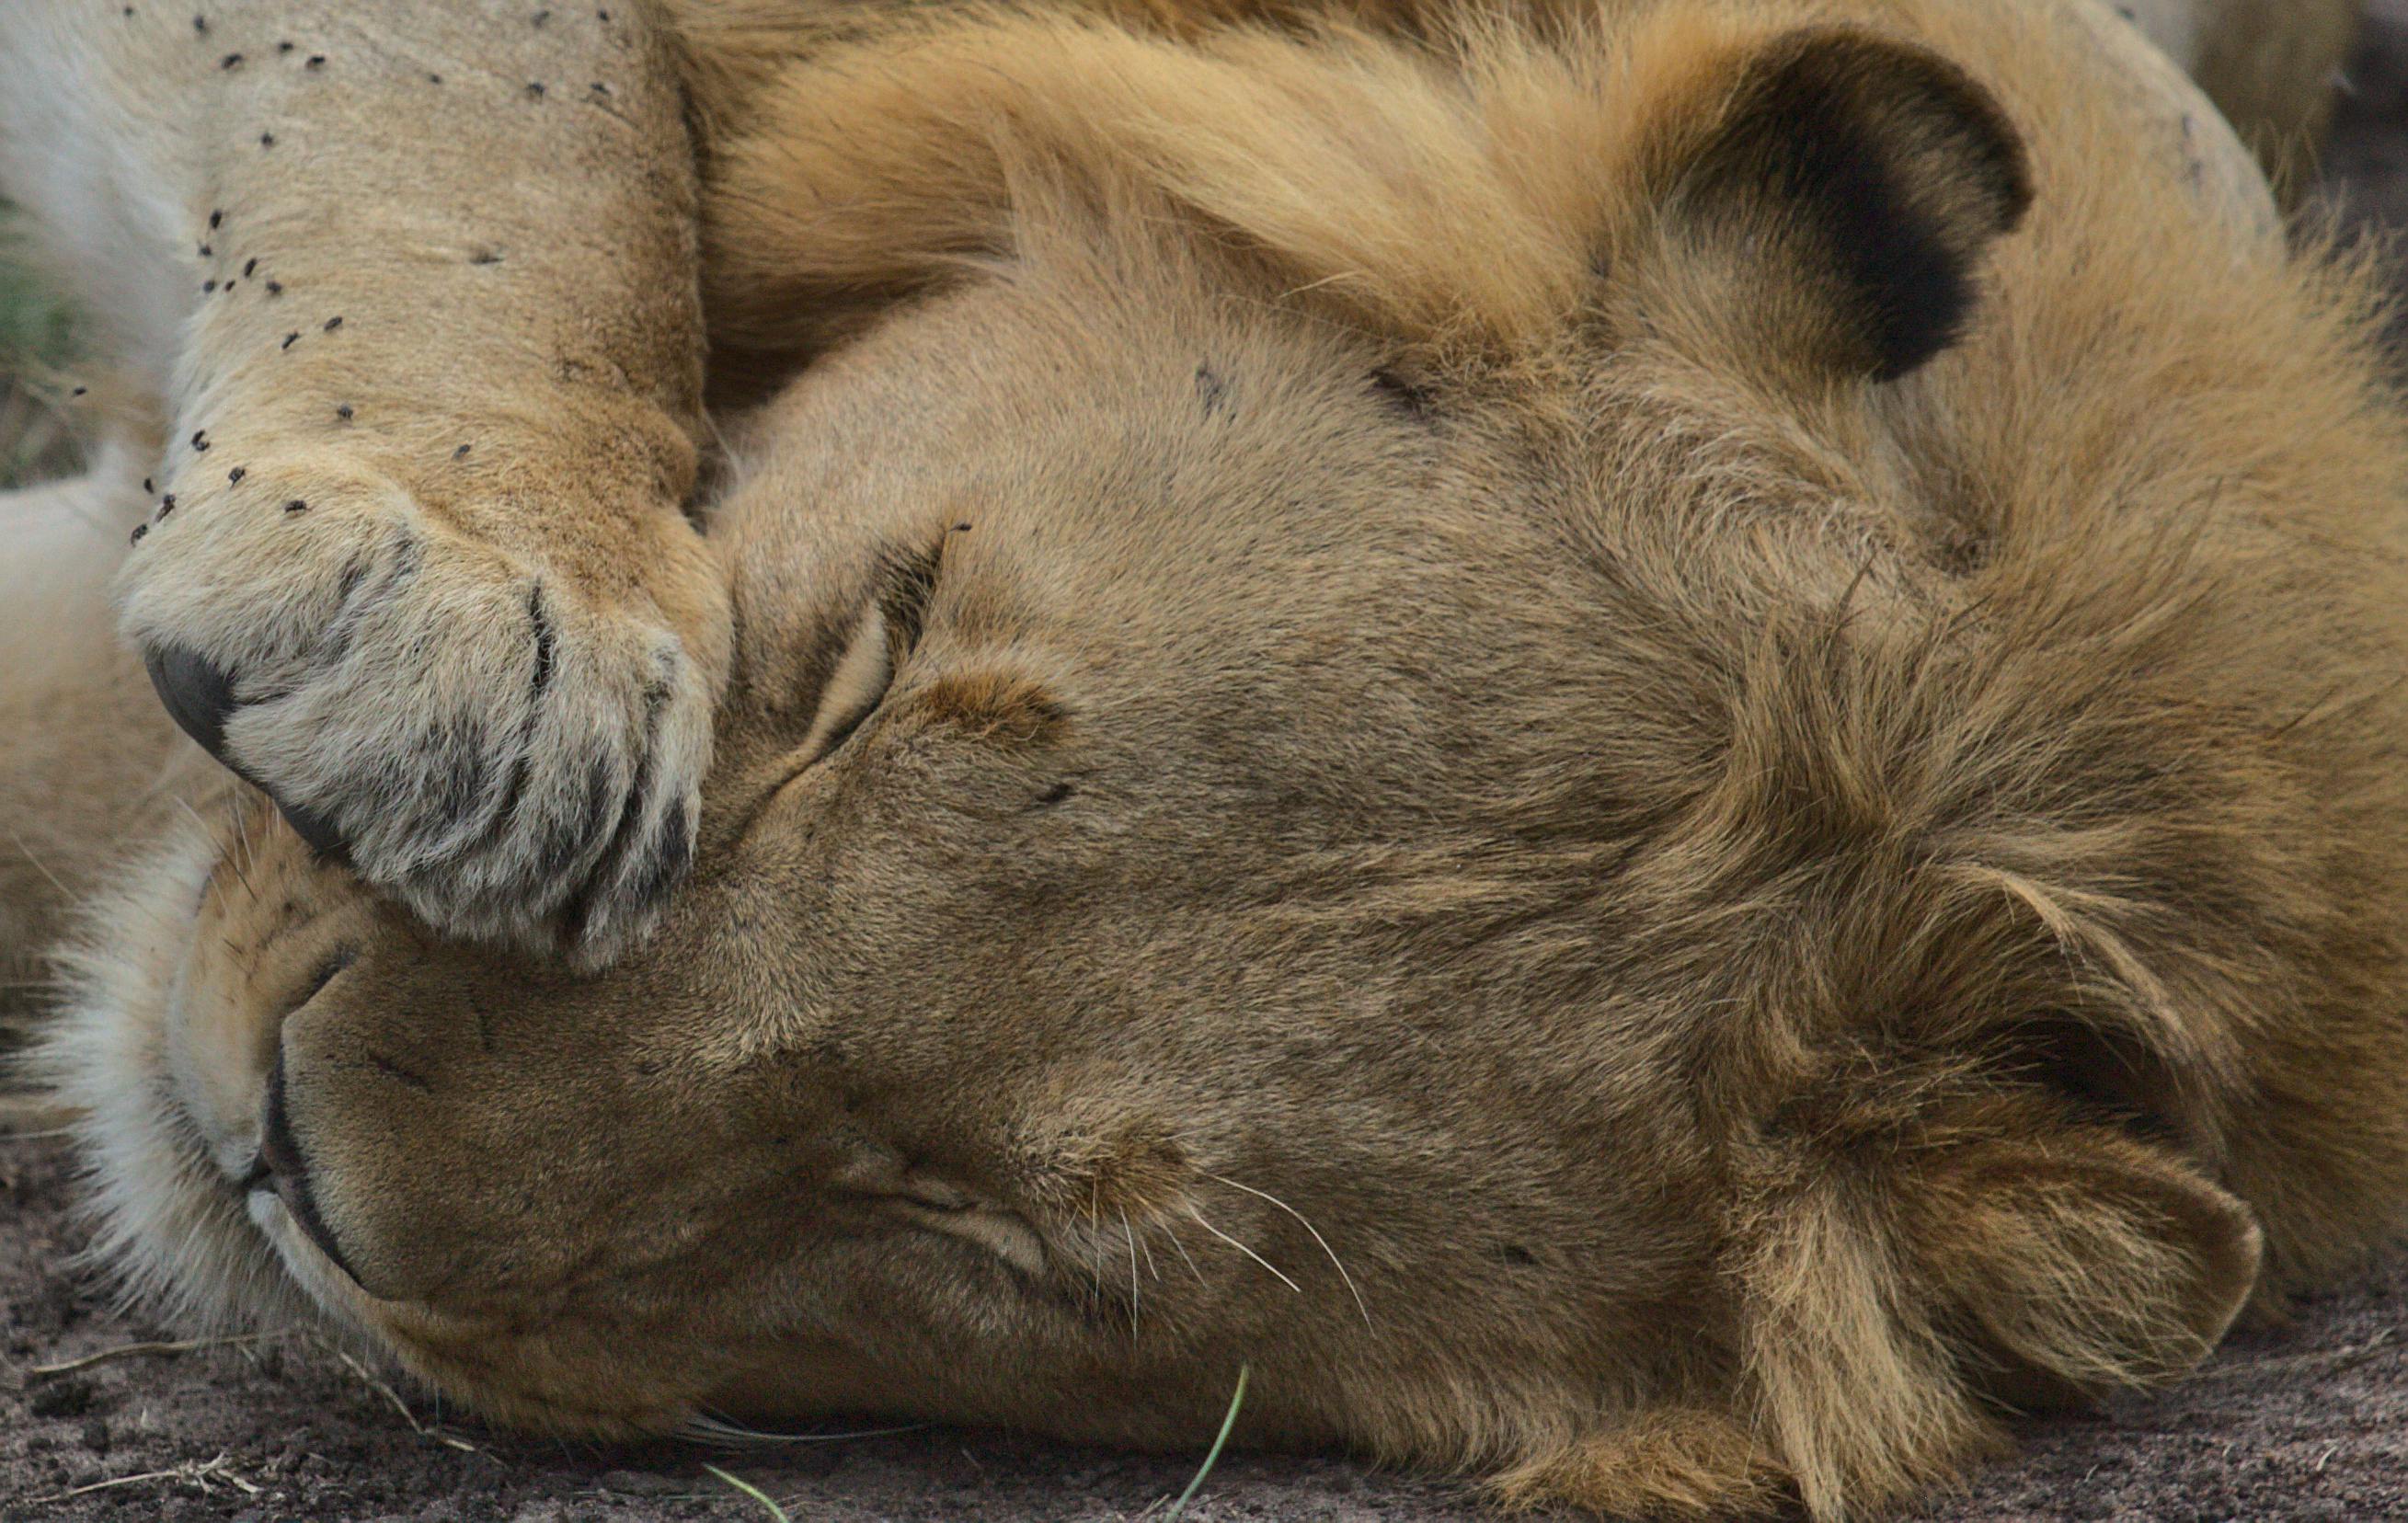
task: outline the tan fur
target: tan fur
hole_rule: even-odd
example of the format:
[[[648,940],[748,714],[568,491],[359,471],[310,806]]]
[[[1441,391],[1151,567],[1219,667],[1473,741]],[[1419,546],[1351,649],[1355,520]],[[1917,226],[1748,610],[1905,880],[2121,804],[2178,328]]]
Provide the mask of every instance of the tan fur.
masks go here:
[[[728,460],[705,541],[732,614],[691,880],[604,974],[445,939],[305,846],[249,786],[184,773],[137,866],[91,905],[41,1071],[83,1121],[107,1259],[195,1319],[310,1315],[502,1421],[580,1433],[881,1411],[1152,1444],[1208,1440],[1245,1367],[1244,1437],[1488,1474],[1507,1500],[1644,1516],[1873,1514],[2008,1443],[2013,1414],[2178,1376],[2249,1306],[2267,1314],[2390,1239],[2408,1202],[2408,844],[2403,844],[2408,432],[2379,365],[2367,273],[2272,231],[2263,186],[2187,89],[2100,50],[2095,10],[1979,0],[1618,0],[1455,26],[1439,7],[983,10],[844,21],[810,6],[677,6],[669,24],[704,132],[706,279]],[[1888,213],[1971,277],[1971,308],[1930,354],[1878,332],[1849,218]],[[308,1178],[244,1193],[272,1072]],[[1861,138],[1837,182],[1761,129],[1803,119]],[[90,743],[164,729],[95,706]],[[1850,173],[1891,194],[1818,205]]]

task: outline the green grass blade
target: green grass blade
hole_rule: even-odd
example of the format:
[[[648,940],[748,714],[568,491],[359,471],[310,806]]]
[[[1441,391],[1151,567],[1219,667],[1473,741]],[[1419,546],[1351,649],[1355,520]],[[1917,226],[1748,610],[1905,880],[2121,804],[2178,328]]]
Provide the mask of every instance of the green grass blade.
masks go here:
[[[789,1515],[776,1501],[754,1486],[727,1472],[706,1462],[702,1468],[729,1487],[760,1504],[776,1523],[792,1523]]]
[[[1197,1473],[1165,1516],[1164,1523],[1176,1523],[1213,1470],[1234,1429],[1245,1394],[1250,1375],[1250,1365],[1241,1365],[1232,1398],[1220,1431]]]

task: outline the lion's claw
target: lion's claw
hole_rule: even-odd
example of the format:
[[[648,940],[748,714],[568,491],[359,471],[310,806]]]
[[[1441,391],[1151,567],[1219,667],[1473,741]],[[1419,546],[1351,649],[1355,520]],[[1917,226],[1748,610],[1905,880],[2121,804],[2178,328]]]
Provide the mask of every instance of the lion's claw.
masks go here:
[[[231,677],[215,663],[189,650],[170,646],[145,654],[145,665],[155,691],[179,726],[207,752],[238,772],[242,769],[225,754],[223,729],[236,706]],[[292,828],[322,856],[338,857],[343,855],[341,839],[328,819],[315,811],[287,803],[266,789]]]

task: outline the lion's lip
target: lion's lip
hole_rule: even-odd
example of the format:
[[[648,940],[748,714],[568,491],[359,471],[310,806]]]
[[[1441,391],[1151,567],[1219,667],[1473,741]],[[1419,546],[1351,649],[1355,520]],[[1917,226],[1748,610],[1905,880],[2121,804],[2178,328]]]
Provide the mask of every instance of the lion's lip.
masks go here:
[[[291,1128],[286,1104],[284,1065],[280,1052],[264,1103],[257,1164],[248,1183],[252,1189],[267,1189],[277,1197],[294,1224],[332,1266],[358,1286],[361,1279],[344,1257],[338,1242],[319,1211],[311,1187],[308,1162]]]

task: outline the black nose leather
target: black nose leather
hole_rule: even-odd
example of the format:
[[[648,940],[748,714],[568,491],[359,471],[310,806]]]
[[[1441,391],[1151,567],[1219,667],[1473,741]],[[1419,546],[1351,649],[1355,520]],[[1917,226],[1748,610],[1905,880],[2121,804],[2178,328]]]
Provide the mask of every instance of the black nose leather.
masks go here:
[[[145,654],[146,671],[169,714],[185,733],[222,764],[269,794],[289,825],[319,855],[339,859],[344,854],[344,841],[324,813],[287,802],[235,764],[225,754],[225,725],[236,704],[230,674],[212,661],[189,650],[170,647]]]
[[[309,1169],[292,1131],[285,1101],[285,1073],[280,1053],[266,1093],[261,1130],[260,1160],[269,1177],[265,1183],[278,1194],[297,1226],[328,1260],[356,1283],[358,1279],[319,1212],[310,1186]]]

